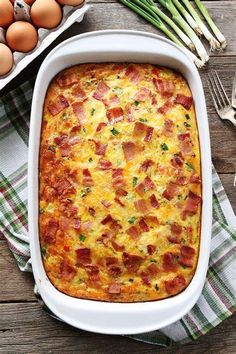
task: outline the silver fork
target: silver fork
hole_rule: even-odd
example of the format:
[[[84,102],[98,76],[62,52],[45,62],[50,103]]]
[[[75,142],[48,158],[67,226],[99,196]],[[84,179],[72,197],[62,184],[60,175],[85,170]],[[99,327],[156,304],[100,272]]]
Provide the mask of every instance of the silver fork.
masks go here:
[[[215,108],[219,116],[222,120],[227,120],[231,122],[235,127],[236,125],[236,120],[235,115],[236,113],[232,107],[225,91],[222,84],[216,71],[211,71],[208,75],[210,92],[214,103]]]
[[[236,108],[236,73],[235,71],[234,82],[233,80],[232,94],[232,98],[231,103],[232,101],[232,107],[235,108]]]

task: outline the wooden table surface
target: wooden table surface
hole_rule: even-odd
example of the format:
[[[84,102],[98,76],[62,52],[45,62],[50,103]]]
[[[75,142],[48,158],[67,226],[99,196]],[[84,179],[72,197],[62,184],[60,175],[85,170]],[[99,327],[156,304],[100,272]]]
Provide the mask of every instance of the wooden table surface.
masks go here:
[[[177,345],[173,348],[162,348],[138,342],[124,337],[99,335],[78,330],[50,318],[40,307],[33,294],[33,279],[31,274],[24,274],[19,271],[13,257],[8,249],[4,238],[0,238],[0,353],[98,353],[157,353],[200,353],[213,353],[236,354],[236,314],[196,342],[184,345]],[[203,82],[206,97],[210,128],[213,164],[218,172],[235,211],[236,211],[236,189],[233,185],[234,174],[236,170],[236,129],[229,124],[221,122],[215,112],[209,92],[206,76],[210,69],[217,69],[228,94],[230,95],[233,75],[236,68],[236,1],[204,1],[216,22],[228,40],[228,46],[226,51],[212,54],[209,64],[200,72]],[[81,24],[75,24],[59,37],[55,43],[12,82],[3,91],[7,92],[36,73],[40,64],[48,51],[58,43],[65,39],[77,34],[100,29],[131,29],[157,33],[159,32],[116,1],[111,0],[101,1],[92,1],[92,6]]]

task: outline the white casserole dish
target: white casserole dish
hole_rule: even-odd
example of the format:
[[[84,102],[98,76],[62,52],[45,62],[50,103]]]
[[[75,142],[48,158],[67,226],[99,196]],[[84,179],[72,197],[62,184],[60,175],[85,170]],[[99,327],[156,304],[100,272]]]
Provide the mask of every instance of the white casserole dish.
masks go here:
[[[203,287],[207,271],[210,248],[212,211],[211,158],[208,122],[204,94],[199,74],[194,64],[184,51],[163,37],[142,32],[112,30],[114,31],[101,31],[80,35],[67,40],[55,48],[44,61],[39,71],[35,85],[32,104],[29,147],[28,184],[29,231],[32,262],[34,277],[42,297],[46,304],[54,314],[67,323],[78,328],[94,332],[109,334],[135,334],[160,329],[178,320],[183,316],[193,307],[200,295]],[[198,125],[201,154],[202,174],[202,191],[203,199],[202,210],[200,250],[197,268],[194,276],[188,287],[181,293],[173,297],[157,301],[138,303],[111,303],[73,298],[58,291],[51,283],[46,275],[41,257],[38,230],[38,161],[40,141],[40,133],[43,105],[46,92],[51,79],[60,71],[75,64],[90,62],[133,62],[157,64],[170,67],[181,72],[188,82],[193,94]]]

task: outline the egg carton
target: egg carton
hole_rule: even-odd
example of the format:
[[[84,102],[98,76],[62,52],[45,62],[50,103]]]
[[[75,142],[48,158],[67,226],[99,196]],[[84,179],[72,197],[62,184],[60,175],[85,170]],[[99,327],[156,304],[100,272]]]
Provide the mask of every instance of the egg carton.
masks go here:
[[[7,84],[14,78],[30,63],[48,47],[58,36],[71,26],[74,22],[82,22],[85,14],[91,6],[85,3],[83,5],[78,7],[66,6],[63,7],[63,18],[59,26],[51,30],[48,30],[40,28],[38,31],[38,42],[36,47],[31,51],[27,53],[13,52],[14,63],[13,67],[9,73],[5,75],[0,77],[0,90],[4,88],[6,84]]]

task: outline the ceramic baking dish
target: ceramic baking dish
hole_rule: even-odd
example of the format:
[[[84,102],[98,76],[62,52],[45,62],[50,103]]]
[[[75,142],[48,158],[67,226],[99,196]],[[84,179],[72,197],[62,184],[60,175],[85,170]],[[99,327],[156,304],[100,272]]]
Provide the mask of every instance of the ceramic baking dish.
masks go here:
[[[211,158],[208,122],[204,94],[200,78],[196,67],[184,51],[163,37],[142,32],[112,30],[114,31],[100,31],[76,36],[62,43],[51,52],[44,61],[38,73],[35,85],[32,104],[29,147],[28,184],[29,195],[28,200],[30,245],[34,277],[42,297],[46,304],[54,314],[64,321],[78,328],[94,332],[109,334],[133,334],[160,329],[178,320],[188,312],[194,305],[199,297],[202,290],[206,275],[209,257],[211,234],[212,196],[211,175]],[[201,235],[199,259],[195,274],[189,286],[181,293],[173,297],[157,301],[138,303],[113,303],[73,298],[58,291],[50,282],[45,272],[41,256],[38,229],[38,163],[42,112],[46,91],[52,78],[63,69],[79,63],[90,63],[92,62],[126,62],[149,63],[167,66],[181,72],[187,80],[193,95],[199,131],[202,171],[202,193],[203,197],[201,227]]]

